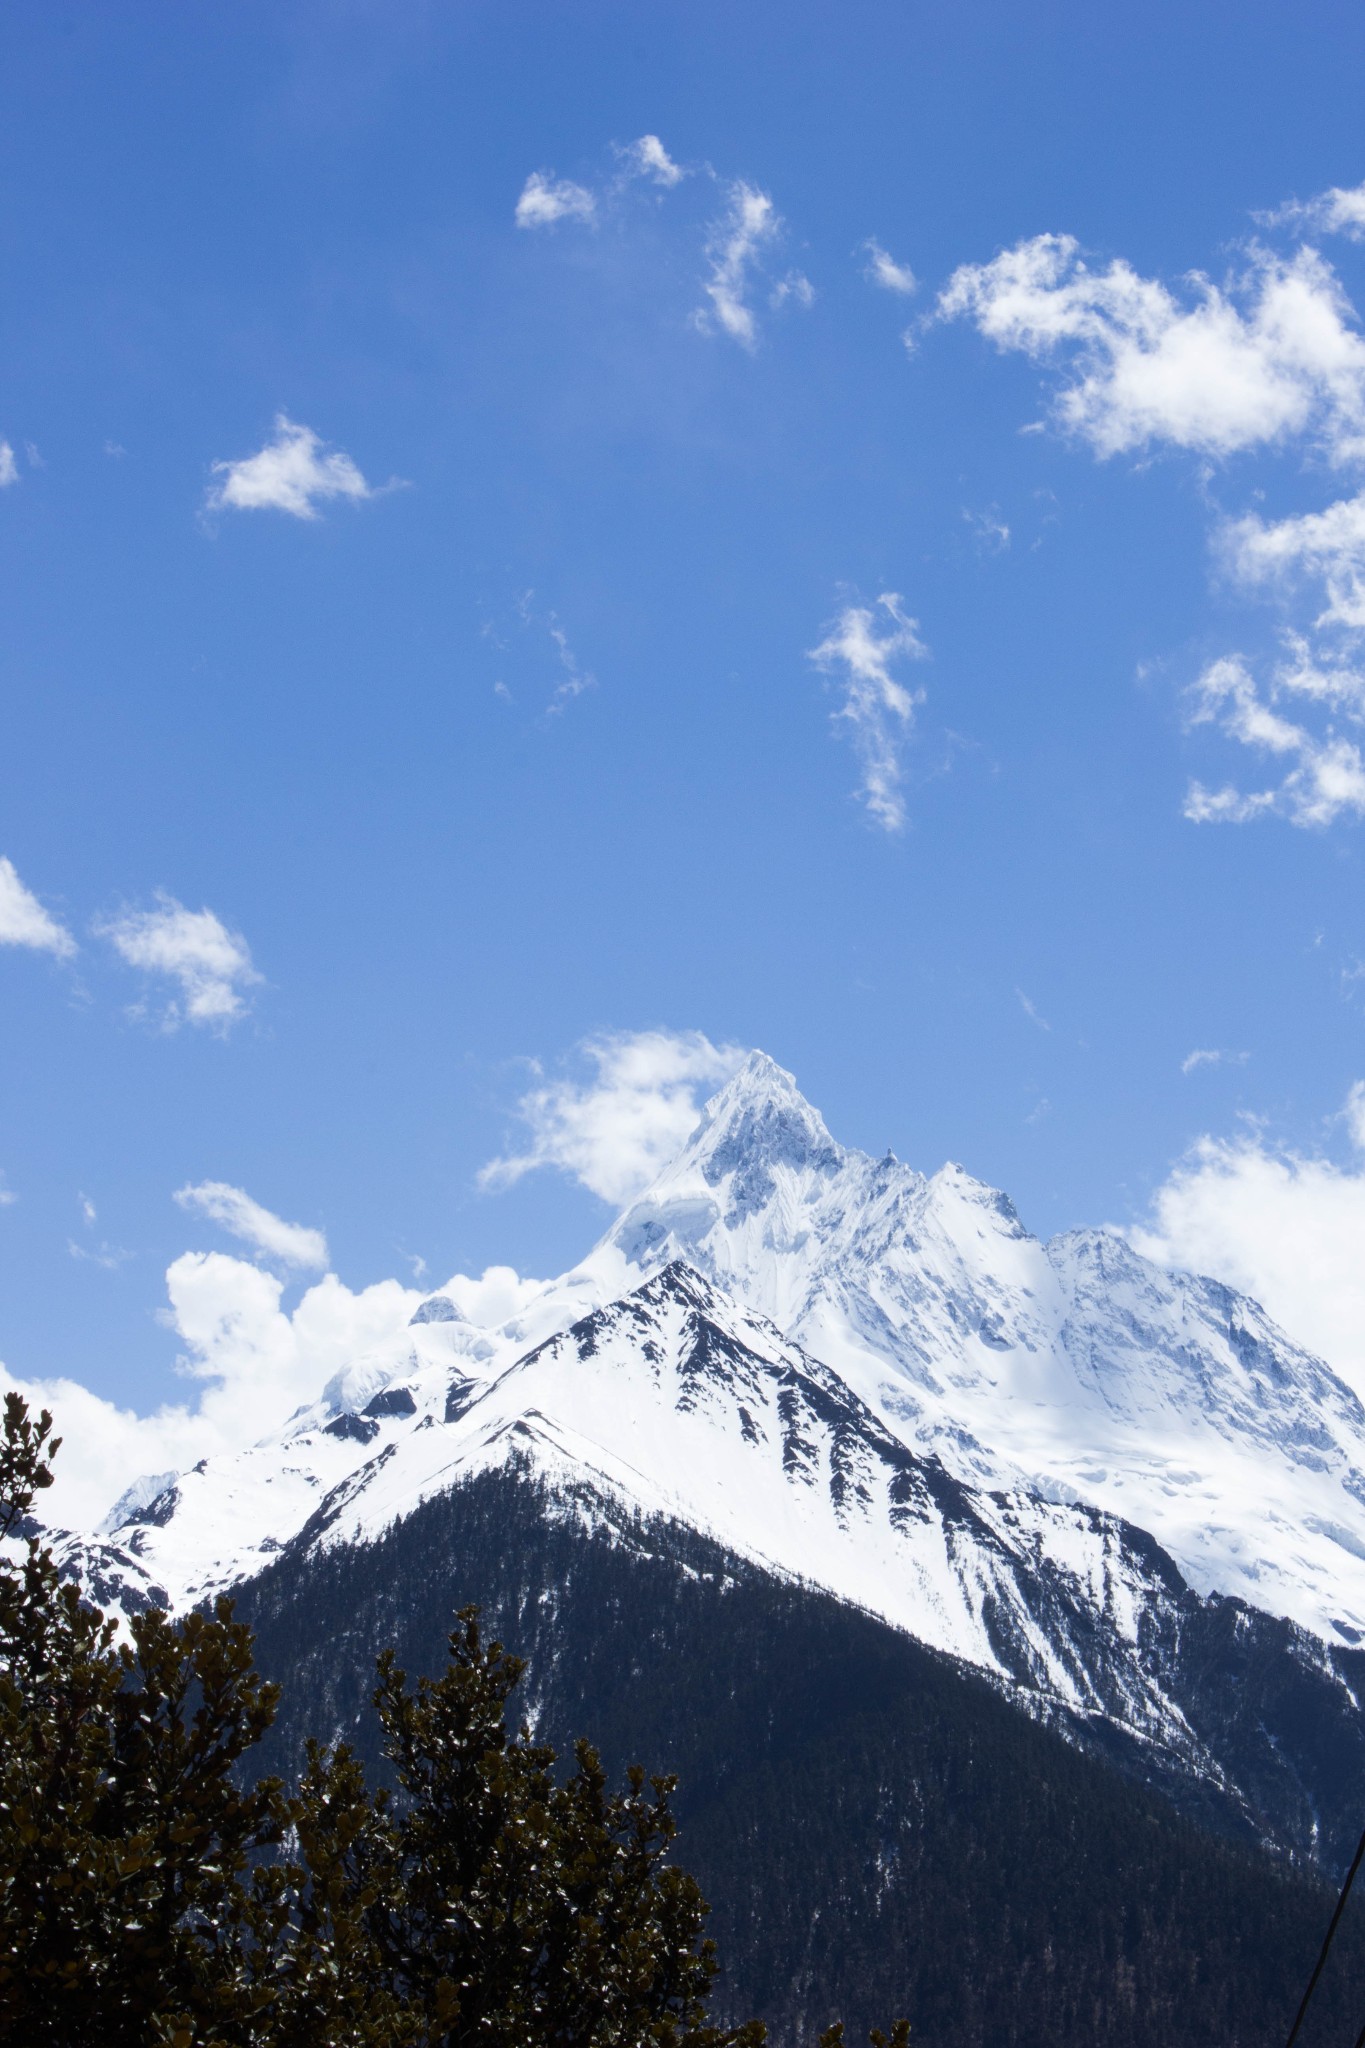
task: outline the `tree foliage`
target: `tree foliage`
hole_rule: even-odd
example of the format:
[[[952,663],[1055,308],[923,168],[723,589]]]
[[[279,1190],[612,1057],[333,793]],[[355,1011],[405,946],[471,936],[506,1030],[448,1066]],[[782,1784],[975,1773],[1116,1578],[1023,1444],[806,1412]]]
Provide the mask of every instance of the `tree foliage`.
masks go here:
[[[226,1600],[174,1623],[157,1610],[133,1617],[122,1633],[64,1582],[28,1517],[37,1494],[51,1484],[52,1420],[9,1394],[0,1449],[0,1622],[0,2041],[52,2048],[520,2048],[760,2048],[762,2025],[711,2026],[706,2013],[718,1967],[699,1886],[673,1864],[672,1780],[631,1769],[624,1790],[610,1791],[596,1751],[579,1741],[570,1773],[557,1772],[555,1751],[507,1723],[523,1664],[481,1633],[476,1609],[461,1612],[443,1676],[411,1685],[391,1652],[380,1659],[375,1704],[396,1789],[372,1791],[348,1746],[311,1743],[298,1787],[267,1777],[251,1785],[242,1765],[272,1723],[279,1694],[255,1672],[251,1637]],[[875,2048],[903,2048],[909,2032],[899,2028]]]

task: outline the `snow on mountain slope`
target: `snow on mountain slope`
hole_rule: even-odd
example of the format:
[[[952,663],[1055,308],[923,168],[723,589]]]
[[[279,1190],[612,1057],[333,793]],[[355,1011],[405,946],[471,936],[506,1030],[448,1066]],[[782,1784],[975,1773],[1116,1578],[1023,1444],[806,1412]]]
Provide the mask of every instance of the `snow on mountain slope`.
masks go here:
[[[623,1214],[574,1280],[618,1290],[623,1278],[683,1256],[834,1369],[907,1444],[937,1453],[951,1472],[976,1485],[1018,1487],[1094,1503],[1154,1533],[1199,1590],[1234,1594],[1337,1640],[1355,1644],[1365,1632],[1365,1408],[1326,1367],[1293,1344],[1252,1301],[1215,1282],[1154,1267],[1111,1233],[1081,1230],[1044,1243],[1027,1234],[1008,1199],[950,1164],[929,1178],[889,1157],[879,1160],[838,1145],[784,1070],[755,1053],[714,1099],[684,1151]]]
[[[369,1542],[423,1501],[478,1473],[511,1465],[536,1473],[563,1502],[592,1496],[702,1531],[758,1565],[820,1586],[1038,1699],[1087,1717],[1103,1716],[1197,1773],[1221,1783],[1222,1772],[1173,1699],[1168,1684],[1186,1591],[1175,1569],[1141,1533],[1091,1507],[969,1488],[891,1433],[833,1372],[679,1261],[622,1299],[587,1314],[490,1377],[468,1373],[466,1357],[452,1347],[443,1359],[413,1348],[408,1376],[377,1387],[358,1375],[365,1406],[302,1418],[287,1440],[197,1468],[126,1521],[103,1556],[165,1583],[181,1606],[250,1573],[288,1543],[295,1554]],[[243,1547],[223,1541],[233,1529],[254,1539]],[[74,1564],[97,1562],[90,1546]]]
[[[1009,1553],[1014,1540],[990,1498],[1028,1499],[1028,1543],[1055,1563],[1050,1545],[1113,1516],[1154,1536],[1200,1593],[1229,1593],[1341,1643],[1365,1639],[1365,1409],[1326,1368],[1293,1345],[1253,1303],[1212,1281],[1163,1271],[1105,1232],[1075,1232],[1045,1244],[1027,1234],[1008,1200],[951,1165],[932,1177],[837,1145],[787,1073],[755,1053],[711,1102],[683,1152],[621,1216],[586,1260],[496,1329],[476,1328],[445,1294],[432,1295],[398,1338],[353,1362],[280,1434],[235,1457],[214,1459],[154,1494],[132,1492],[101,1569],[165,1586],[178,1606],[252,1574],[325,1512],[333,1526],[360,1534],[504,1447],[512,1431],[542,1459],[599,1473],[627,1497],[706,1527],[748,1555],[817,1581],[978,1662],[995,1657],[969,1585],[916,1549],[881,1520],[811,1522],[807,1496],[755,1485],[760,1446],[701,1429],[702,1408],[681,1404],[647,1426],[633,1392],[639,1365],[615,1347],[605,1381],[552,1342],[681,1258],[762,1320],[741,1342],[757,1358],[782,1334],[804,1354],[806,1383],[871,1410],[888,1442],[916,1452],[973,1494],[972,1516]]]

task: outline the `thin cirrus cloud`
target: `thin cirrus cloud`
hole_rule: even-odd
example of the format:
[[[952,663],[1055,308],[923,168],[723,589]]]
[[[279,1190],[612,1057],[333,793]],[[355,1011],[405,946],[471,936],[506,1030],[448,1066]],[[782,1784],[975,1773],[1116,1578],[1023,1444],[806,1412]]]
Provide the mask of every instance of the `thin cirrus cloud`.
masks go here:
[[[875,238],[870,238],[864,245],[866,260],[863,273],[867,281],[901,296],[911,296],[918,290],[918,281],[910,267],[897,262]]]
[[[295,422],[282,412],[276,415],[274,437],[253,455],[238,460],[213,462],[212,471],[222,480],[207,491],[206,510],[277,510],[307,522],[319,517],[319,506],[336,499],[357,503],[379,496],[380,490],[369,483],[351,457],[341,450],[328,449],[313,429]],[[396,480],[381,488],[392,489]]]
[[[69,932],[47,910],[21,880],[11,860],[0,856],[0,944],[47,952],[60,959],[72,958],[77,950],[76,943]]]
[[[18,483],[20,474],[13,447],[8,440],[0,439],[0,490]]]
[[[1250,1056],[1246,1051],[1233,1051],[1217,1048],[1194,1048],[1181,1060],[1180,1069],[1182,1075],[1187,1076],[1202,1068],[1211,1068],[1228,1065],[1244,1065]]]
[[[833,715],[836,729],[848,734],[862,763],[862,778],[859,794],[874,822],[889,833],[900,832],[906,823],[901,752],[913,728],[915,709],[923,694],[908,688],[893,672],[898,662],[929,658],[916,620],[905,615],[900,595],[884,592],[875,607],[847,605],[808,658],[841,686],[844,697]]]
[[[327,1239],[321,1230],[285,1221],[249,1196],[244,1190],[221,1181],[207,1181],[177,1189],[173,1198],[179,1207],[212,1221],[265,1258],[302,1271],[323,1271],[329,1264]]]
[[[230,929],[210,910],[191,911],[168,894],[158,893],[155,909],[126,911],[96,924],[96,933],[109,941],[126,964],[161,982],[169,982],[174,990],[159,1014],[163,1029],[174,1030],[183,1022],[224,1034],[247,1013],[249,989],[261,982],[245,938]],[[136,1013],[147,1014],[146,1004]]]
[[[696,1126],[704,1100],[733,1073],[744,1057],[743,1049],[730,1045],[715,1046],[703,1033],[655,1030],[607,1035],[588,1041],[578,1049],[579,1063],[590,1069],[585,1079],[545,1079],[537,1064],[535,1084],[520,1097],[516,1114],[528,1134],[524,1148],[488,1162],[478,1177],[485,1190],[509,1187],[533,1171],[552,1168],[567,1174],[601,1199],[619,1205],[639,1193],[676,1152]]]

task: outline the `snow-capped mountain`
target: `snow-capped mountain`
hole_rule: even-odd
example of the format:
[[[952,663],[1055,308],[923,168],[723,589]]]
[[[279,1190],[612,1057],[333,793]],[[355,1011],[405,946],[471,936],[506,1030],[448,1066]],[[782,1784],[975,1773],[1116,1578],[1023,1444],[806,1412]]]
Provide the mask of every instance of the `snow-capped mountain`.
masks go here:
[[[1027,1233],[1008,1198],[950,1164],[929,1178],[889,1156],[879,1160],[838,1145],[787,1073],[755,1053],[710,1104],[683,1152],[619,1218],[584,1270],[607,1280],[684,1257],[833,1368],[907,1445],[934,1452],[964,1481],[1091,1502],[1153,1533],[1200,1592],[1234,1594],[1337,1641],[1365,1639],[1365,1407],[1327,1367],[1292,1343],[1254,1302],[1215,1281],[1156,1267],[1110,1231],[1073,1231],[1045,1243]]]
[[[1333,1701],[1351,1690],[1331,1647],[1365,1635],[1365,1410],[1327,1368],[1298,1349],[1252,1303],[1211,1281],[1161,1271],[1106,1233],[1073,1233],[1045,1245],[1027,1234],[1007,1199],[948,1166],[933,1177],[838,1146],[783,1070],[756,1053],[712,1101],[687,1146],[582,1262],[497,1329],[477,1328],[444,1292],[428,1297],[398,1337],[347,1366],[287,1428],[244,1452],[128,1493],[106,1538],[64,1538],[61,1552],[99,1596],[130,1608],[149,1599],[181,1608],[250,1578],[272,1561],[367,1544],[430,1499],[494,1469],[527,1473],[580,1514],[585,1500],[702,1533],[739,1558],[834,1593],[1048,1709],[1105,1722],[1211,1784],[1227,1779],[1217,1740],[1201,1722],[1186,1664],[1209,1598],[1231,1594],[1299,1624],[1276,1648]]]

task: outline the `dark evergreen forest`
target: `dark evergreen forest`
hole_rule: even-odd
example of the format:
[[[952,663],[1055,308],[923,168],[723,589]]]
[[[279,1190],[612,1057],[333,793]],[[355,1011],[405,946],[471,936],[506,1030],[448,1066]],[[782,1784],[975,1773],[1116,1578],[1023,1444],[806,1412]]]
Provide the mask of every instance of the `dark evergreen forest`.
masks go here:
[[[726,1970],[717,2004],[722,2015],[765,2017],[778,2043],[809,2044],[834,2013],[845,2018],[851,2043],[889,2011],[908,2013],[923,2048],[1196,2048],[1271,2048],[1283,2040],[1333,1902],[1333,1886],[1245,1839],[1245,1822],[1211,1798],[1195,1816],[1141,1781],[1141,1758],[1124,1754],[1121,1769],[1025,1716],[985,1681],[823,1594],[776,1580],[673,1525],[631,1523],[590,1494],[567,1506],[524,1477],[488,1474],[420,1507],[370,1547],[282,1558],[241,1592],[238,1614],[256,1630],[259,1666],[285,1686],[281,1716],[258,1761],[293,1777],[308,1733],[351,1741],[374,1778],[383,1775],[370,1699],[375,1654],[390,1643],[411,1673],[439,1671],[455,1609],[476,1600],[488,1628],[529,1661],[521,1709],[562,1753],[587,1733],[616,1774],[630,1762],[679,1773],[680,1859],[703,1883]],[[1309,2048],[1352,2041],[1365,2018],[1365,1917],[1350,1913],[1301,2040]],[[1212,1639],[1228,1714],[1255,1678]]]

